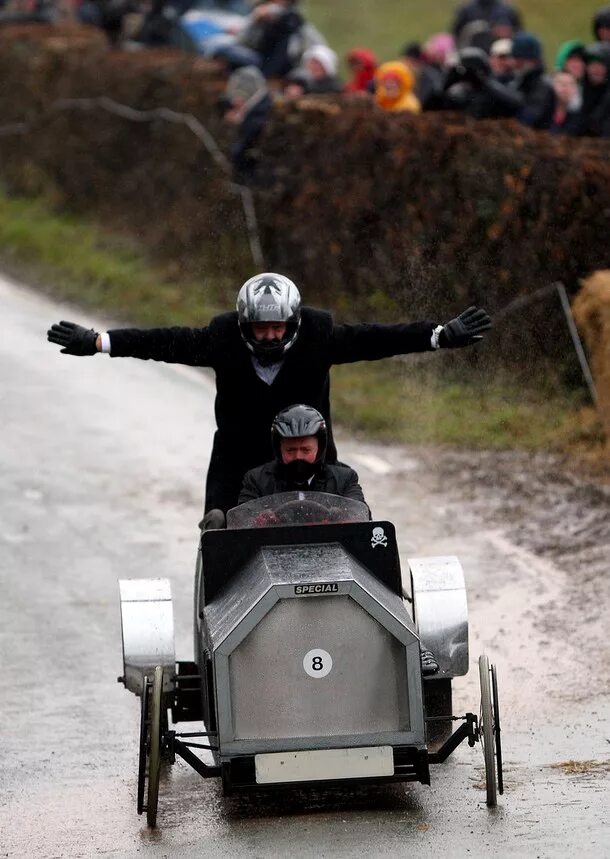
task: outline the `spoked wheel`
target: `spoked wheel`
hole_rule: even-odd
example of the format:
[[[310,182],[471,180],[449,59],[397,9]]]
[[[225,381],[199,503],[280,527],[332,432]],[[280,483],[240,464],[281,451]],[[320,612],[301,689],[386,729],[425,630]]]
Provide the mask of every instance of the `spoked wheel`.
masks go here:
[[[160,771],[163,712],[163,668],[157,665],[152,682],[148,677],[144,677],[141,705],[137,802],[137,813],[141,814],[146,811],[148,827],[154,828],[156,824]]]
[[[497,681],[495,666],[490,666],[487,655],[481,655],[479,659],[479,668],[481,692],[481,704],[479,730],[484,755],[486,779],[487,805],[493,807],[497,805],[497,792],[503,794],[502,759]]]

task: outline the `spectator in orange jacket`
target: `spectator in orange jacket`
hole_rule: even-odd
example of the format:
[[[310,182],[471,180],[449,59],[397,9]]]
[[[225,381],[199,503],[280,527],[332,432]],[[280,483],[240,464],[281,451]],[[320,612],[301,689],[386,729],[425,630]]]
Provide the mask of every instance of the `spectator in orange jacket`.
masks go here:
[[[419,100],[413,92],[415,83],[414,76],[410,69],[403,63],[399,61],[393,61],[382,64],[377,70],[375,76],[375,82],[376,86],[375,97],[377,104],[386,111],[398,112],[405,111],[415,113],[421,113],[421,105]]]

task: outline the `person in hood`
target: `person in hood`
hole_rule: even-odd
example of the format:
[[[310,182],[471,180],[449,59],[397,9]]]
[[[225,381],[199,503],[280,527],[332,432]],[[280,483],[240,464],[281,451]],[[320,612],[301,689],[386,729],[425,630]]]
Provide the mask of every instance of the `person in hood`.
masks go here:
[[[338,64],[338,56],[331,48],[325,45],[320,44],[311,47],[304,52],[301,66],[288,75],[284,94],[286,98],[297,98],[305,94],[318,94],[337,93],[343,91],[343,86],[337,76]]]
[[[585,44],[579,40],[570,40],[563,43],[560,47],[556,56],[555,67],[556,71],[567,72],[581,85],[584,80],[586,68],[585,51]]]
[[[474,0],[461,5],[456,12],[452,27],[452,32],[456,39],[459,39],[462,31],[466,26],[474,22],[482,21],[489,26],[501,12],[511,24],[515,32],[522,30],[522,21],[520,13],[513,6],[499,0]]]
[[[226,511],[236,505],[245,472],[272,459],[269,428],[276,413],[297,401],[309,403],[323,415],[328,433],[326,461],[334,464],[338,459],[331,428],[329,371],[332,365],[377,360],[394,355],[465,347],[480,341],[492,322],[484,310],[472,307],[442,326],[433,321],[387,324],[335,324],[330,312],[302,306],[300,292],[293,281],[279,273],[265,272],[248,279],[239,290],[235,311],[215,316],[207,326],[142,329],[117,329],[101,333],[66,320],[53,325],[46,334],[50,342],[59,345],[64,355],[91,356],[103,351],[114,358],[127,357],[212,368],[216,375],[215,414],[217,425],[207,477],[205,509]]]
[[[256,66],[246,66],[233,72],[228,80],[222,102],[225,122],[235,126],[235,136],[230,149],[235,181],[245,185],[255,184],[258,165],[255,147],[263,132],[272,108],[272,96],[262,72]]]
[[[414,91],[415,80],[412,72],[404,63],[397,61],[383,63],[375,72],[375,99],[377,103],[383,110],[393,112],[402,112],[421,113],[421,105]]]
[[[610,42],[610,6],[606,6],[599,9],[594,16],[593,23],[593,31],[594,37],[597,42]]]
[[[302,404],[296,404],[280,411],[275,417],[271,426],[271,436],[274,459],[246,473],[238,500],[239,504],[258,498],[289,491],[305,491],[326,492],[364,502],[364,496],[355,471],[346,465],[326,462],[327,438],[326,423],[321,413],[312,407]]]
[[[354,48],[347,55],[347,62],[351,73],[351,77],[344,87],[344,91],[350,93],[372,93],[374,86],[374,77],[377,66],[377,59],[374,53],[368,49],[360,48]]]
[[[606,137],[610,136],[610,42],[598,42],[586,47],[586,73],[583,85],[580,134],[584,136],[597,136]]]

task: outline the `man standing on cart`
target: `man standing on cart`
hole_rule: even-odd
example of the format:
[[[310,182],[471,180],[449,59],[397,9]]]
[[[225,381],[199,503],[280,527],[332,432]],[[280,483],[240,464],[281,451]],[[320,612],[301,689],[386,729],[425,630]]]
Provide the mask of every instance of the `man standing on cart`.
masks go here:
[[[61,346],[62,353],[81,356],[105,352],[114,357],[131,357],[213,368],[217,377],[215,410],[217,425],[206,484],[205,513],[215,508],[225,511],[236,505],[245,472],[272,459],[269,428],[277,412],[295,402],[307,403],[322,413],[328,429],[327,463],[336,463],[337,454],[332,435],[329,392],[329,372],[331,365],[384,358],[402,354],[468,346],[479,341],[492,324],[486,311],[472,307],[444,325],[431,321],[391,324],[335,324],[329,312],[302,306],[300,294],[294,282],[279,273],[263,273],[249,279],[239,290],[236,311],[218,315],[204,328],[115,329],[101,334],[71,322],[55,323],[48,332],[48,340]]]

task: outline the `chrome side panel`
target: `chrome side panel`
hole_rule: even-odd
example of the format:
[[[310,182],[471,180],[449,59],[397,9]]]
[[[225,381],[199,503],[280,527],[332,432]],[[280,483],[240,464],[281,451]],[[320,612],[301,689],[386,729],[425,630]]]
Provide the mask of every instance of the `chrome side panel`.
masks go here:
[[[166,579],[132,579],[119,581],[124,672],[125,684],[127,689],[137,695],[141,695],[144,675],[152,676],[155,667],[160,664],[164,669],[164,691],[169,692],[173,687],[173,677],[175,673],[174,630],[170,582]]]
[[[439,672],[433,677],[439,679],[464,675],[468,673],[468,618],[466,594],[463,570],[457,556],[436,557],[409,559],[413,600],[414,617],[423,649],[431,649],[440,667]]]

